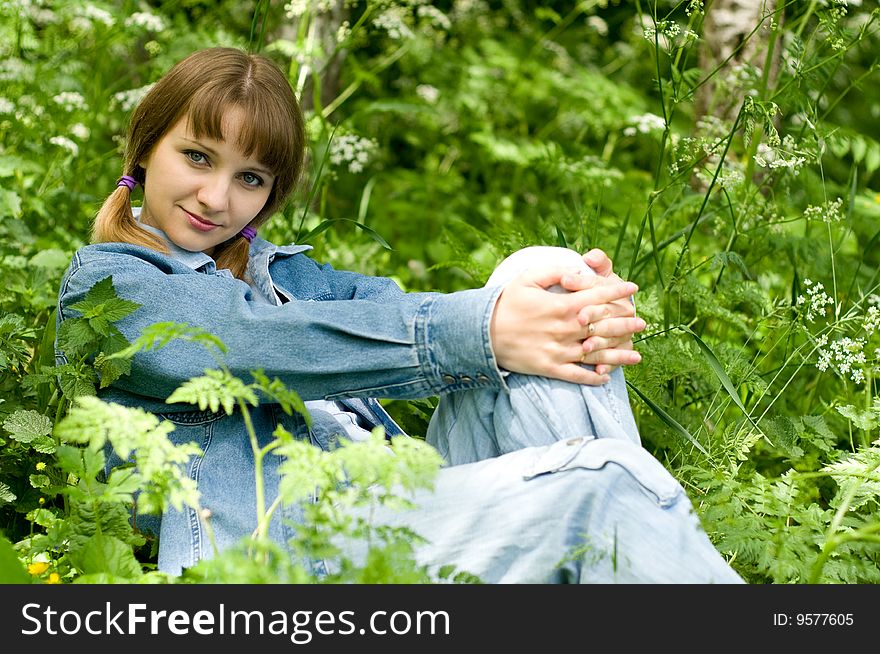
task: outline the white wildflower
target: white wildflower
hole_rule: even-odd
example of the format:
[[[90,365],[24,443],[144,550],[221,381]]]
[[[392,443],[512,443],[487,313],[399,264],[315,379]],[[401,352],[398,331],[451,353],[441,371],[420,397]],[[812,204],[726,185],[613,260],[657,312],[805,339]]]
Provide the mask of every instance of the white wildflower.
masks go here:
[[[405,21],[406,11],[403,7],[397,6],[391,6],[371,21],[373,25],[386,31],[389,37],[394,40],[401,40],[405,38],[410,38],[414,35],[412,31]]]
[[[444,30],[449,30],[451,27],[451,21],[444,13],[432,5],[423,5],[418,7],[417,13],[419,17],[428,19],[434,26]]]
[[[3,64],[0,68],[0,81],[17,80],[31,81],[35,78],[33,68],[20,58],[12,57],[7,57],[3,59]]]
[[[90,129],[81,123],[77,123],[71,126],[70,130],[73,135],[81,140],[85,140],[89,138],[90,134]]]
[[[802,295],[797,298],[796,302],[797,306],[801,306],[806,305],[806,316],[808,321],[813,322],[817,316],[824,316],[826,312],[826,305],[834,305],[834,300],[824,292],[824,285],[820,282],[813,283],[810,279],[805,279],[804,284],[806,291],[806,296]]]
[[[671,21],[663,21],[657,25],[662,29],[662,30],[665,35],[670,38],[673,38],[677,36],[681,33],[681,28],[679,24]]]
[[[864,366],[866,362],[866,356],[864,352],[865,339],[844,337],[831,342],[826,349],[820,349],[816,367],[823,372],[833,365],[841,376],[848,377],[857,384],[864,382]]]
[[[80,15],[91,20],[93,22],[99,22],[108,27],[112,27],[115,23],[115,19],[111,13],[101,8],[95,7],[94,5],[88,4],[81,10]]]
[[[283,7],[286,14],[287,18],[297,18],[303,15],[309,9],[309,0],[293,0]]]
[[[716,179],[716,183],[720,188],[731,189],[736,187],[743,183],[745,179],[744,173],[742,171],[734,169],[723,169],[718,175]]]
[[[52,24],[58,22],[58,17],[56,13],[50,9],[42,7],[32,7],[30,13],[32,19],[36,24],[43,25]]]
[[[79,92],[63,92],[53,96],[53,101],[62,107],[67,111],[70,111],[86,109],[86,104],[85,99]]]
[[[369,161],[371,154],[377,149],[378,145],[374,140],[360,137],[354,134],[336,135],[330,145],[329,157],[330,163],[336,166],[347,164],[348,170],[353,173],[361,172]]]
[[[880,309],[876,305],[868,306],[868,309],[865,315],[864,326],[864,330],[869,335],[879,330],[880,330]]]
[[[421,84],[416,87],[416,94],[430,104],[435,104],[439,97],[440,92],[436,87],[425,84]]]
[[[804,217],[808,220],[822,220],[827,223],[838,222],[844,218],[841,212],[843,202],[842,197],[835,200],[818,206],[809,205],[804,212]]]
[[[15,109],[14,103],[4,97],[0,97],[0,114],[4,113],[9,114],[13,113]]]
[[[757,152],[755,156],[755,161],[759,166],[773,169],[784,168],[788,168],[795,174],[797,174],[806,161],[805,153],[795,149],[795,144],[792,137],[786,136],[778,146],[773,146],[763,143],[759,144]]]
[[[68,151],[75,156],[78,154],[79,149],[77,144],[70,139],[64,136],[54,136],[49,139],[49,142],[62,148]]]
[[[606,21],[600,17],[594,15],[587,18],[587,25],[594,30],[601,36],[607,36],[608,32],[608,25]]]
[[[624,130],[625,136],[632,136],[638,133],[646,134],[652,131],[665,129],[665,122],[663,118],[651,113],[648,113],[636,116],[629,119],[632,125]]]
[[[1,6],[4,12],[12,15],[16,15],[21,19],[26,19],[28,12],[31,8],[32,4],[32,0],[6,0]]]
[[[330,12],[334,5],[334,0],[292,0],[283,6],[287,17],[291,19],[298,18],[311,11],[317,14]],[[348,1],[345,6],[348,6]]]
[[[114,94],[113,99],[120,107],[124,111],[128,112],[135,108],[151,88],[153,84],[149,84],[142,87],[118,92]]]
[[[93,23],[83,16],[75,16],[69,20],[68,24],[72,32],[76,32],[89,33],[93,27]]]
[[[704,2],[701,0],[690,0],[689,4],[685,11],[687,16],[691,16],[693,13],[704,14]]]
[[[162,32],[165,28],[165,22],[160,16],[147,12],[135,12],[128,17],[125,21],[125,25],[129,27],[133,26],[140,27],[152,32]]]
[[[351,33],[351,29],[349,21],[343,21],[337,30],[336,37],[336,43],[342,43],[350,37]]]
[[[453,14],[458,18],[472,13],[477,14],[482,14],[488,12],[489,10],[488,4],[483,0],[454,0],[453,5]]]

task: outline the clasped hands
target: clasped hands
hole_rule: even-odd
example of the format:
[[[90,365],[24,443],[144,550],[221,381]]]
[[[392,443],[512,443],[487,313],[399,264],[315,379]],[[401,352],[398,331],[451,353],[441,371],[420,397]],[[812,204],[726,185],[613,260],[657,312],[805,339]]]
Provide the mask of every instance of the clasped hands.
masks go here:
[[[646,328],[646,322],[637,316],[631,298],[638,288],[634,283],[623,280],[613,272],[611,260],[601,249],[593,249],[583,255],[583,260],[596,272],[595,276],[566,266],[554,266],[531,269],[519,275],[506,284],[496,304],[490,328],[493,349],[499,366],[512,372],[536,375],[582,384],[597,385],[607,382],[611,371],[620,365],[634,365],[642,359],[633,348],[632,336]],[[556,293],[546,290],[557,284],[569,293]],[[593,370],[581,364],[593,364]]]

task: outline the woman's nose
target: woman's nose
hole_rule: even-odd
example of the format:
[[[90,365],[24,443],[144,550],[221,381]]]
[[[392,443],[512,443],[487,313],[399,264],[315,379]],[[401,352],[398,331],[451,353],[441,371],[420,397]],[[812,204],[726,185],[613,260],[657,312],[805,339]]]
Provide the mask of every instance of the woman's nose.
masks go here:
[[[228,207],[229,195],[229,182],[224,176],[216,175],[209,175],[204,178],[202,183],[197,192],[197,198],[200,203],[212,211],[217,212],[225,211]]]

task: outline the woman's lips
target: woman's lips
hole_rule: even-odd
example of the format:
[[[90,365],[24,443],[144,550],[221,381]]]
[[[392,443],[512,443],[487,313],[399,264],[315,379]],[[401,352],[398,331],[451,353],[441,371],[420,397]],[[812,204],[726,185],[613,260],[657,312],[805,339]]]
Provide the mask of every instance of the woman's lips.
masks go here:
[[[192,226],[201,231],[210,231],[218,227],[217,225],[185,210],[183,210]]]

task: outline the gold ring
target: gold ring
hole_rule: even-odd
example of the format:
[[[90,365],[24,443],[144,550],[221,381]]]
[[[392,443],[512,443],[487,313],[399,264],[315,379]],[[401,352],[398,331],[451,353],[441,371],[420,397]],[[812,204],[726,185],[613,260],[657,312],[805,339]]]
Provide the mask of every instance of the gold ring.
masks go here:
[[[595,332],[595,326],[593,323],[589,323],[587,327],[587,331],[589,335],[593,335]]]
[[[583,352],[581,356],[580,360],[582,364],[586,364],[586,360],[589,353],[587,352]]]

